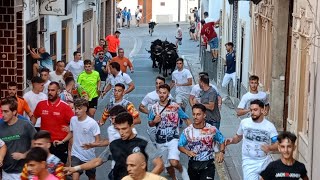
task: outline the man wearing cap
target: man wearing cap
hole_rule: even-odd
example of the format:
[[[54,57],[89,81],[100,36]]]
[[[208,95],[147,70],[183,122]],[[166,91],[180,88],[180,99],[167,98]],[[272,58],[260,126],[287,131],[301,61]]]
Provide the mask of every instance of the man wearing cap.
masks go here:
[[[40,101],[45,100],[47,99],[47,95],[42,92],[44,88],[44,80],[41,78],[37,76],[36,76],[31,80],[32,84],[32,88],[33,87],[31,91],[27,92],[23,97],[27,102],[32,112],[34,112],[35,109],[37,105]],[[35,125],[36,129],[39,129],[40,127],[40,123],[41,119],[39,118],[38,118]]]
[[[117,51],[120,45],[120,42],[119,37],[121,33],[119,31],[115,31],[114,35],[109,35],[104,39],[107,41],[108,45],[108,52],[113,56],[111,57],[116,57],[117,55]]]
[[[98,52],[104,49],[103,48],[103,47],[105,44],[106,43],[104,39],[100,39],[99,44],[99,45],[94,48],[93,54],[92,54],[95,59],[96,57]]]

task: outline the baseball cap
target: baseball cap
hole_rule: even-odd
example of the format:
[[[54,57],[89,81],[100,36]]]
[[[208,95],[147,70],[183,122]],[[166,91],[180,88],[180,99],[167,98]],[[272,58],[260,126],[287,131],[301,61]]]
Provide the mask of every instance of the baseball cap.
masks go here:
[[[31,83],[44,83],[44,80],[38,76],[36,76],[31,79]]]

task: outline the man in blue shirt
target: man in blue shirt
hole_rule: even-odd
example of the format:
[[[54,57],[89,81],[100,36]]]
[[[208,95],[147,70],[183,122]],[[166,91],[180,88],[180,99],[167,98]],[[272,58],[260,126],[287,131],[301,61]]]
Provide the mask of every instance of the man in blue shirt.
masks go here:
[[[188,126],[182,133],[179,140],[178,147],[180,151],[185,154],[189,157],[188,169],[188,173],[191,180],[214,179],[215,173],[214,156],[218,163],[222,162],[224,158],[225,148],[224,141],[225,143],[225,138],[221,133],[216,127],[209,124],[205,121],[207,108],[202,104],[195,104],[192,108],[192,112],[194,120],[194,123]],[[220,146],[220,151],[213,156],[214,152],[214,147],[217,142]]]
[[[103,91],[105,84],[106,84],[106,80],[108,76],[108,70],[109,60],[113,57],[109,54],[111,56],[106,56],[103,50],[100,50],[97,54],[97,55],[94,61],[94,69],[98,72],[99,72],[101,82],[99,90],[100,92]]]
[[[232,42],[229,42],[225,44],[225,46],[227,51],[226,58],[226,62],[227,70],[226,70],[224,78],[223,77],[222,87],[227,87],[227,86],[232,79],[233,83],[233,87],[236,87],[236,53],[233,49],[234,46]]]

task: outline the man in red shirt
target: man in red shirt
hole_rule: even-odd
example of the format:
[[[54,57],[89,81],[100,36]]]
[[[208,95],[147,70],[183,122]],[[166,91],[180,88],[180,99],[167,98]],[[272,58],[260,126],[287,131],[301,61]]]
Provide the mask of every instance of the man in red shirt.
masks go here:
[[[56,140],[60,141],[64,139],[64,138],[68,133],[66,129],[69,125],[70,119],[75,115],[69,105],[61,100],[58,95],[59,88],[59,84],[56,82],[51,82],[48,87],[48,100],[44,100],[39,102],[36,107],[33,115],[37,118],[41,117],[41,122],[40,129],[49,131],[52,137],[51,140],[53,142]],[[68,142],[63,142],[65,143],[57,145],[53,143],[50,148],[50,152],[60,158],[62,162],[66,163],[67,159]],[[35,124],[35,120],[31,123]]]
[[[218,58],[218,54],[219,40],[215,31],[215,26],[219,24],[219,20],[215,22],[210,22],[206,23],[205,20],[201,20],[202,27],[200,35],[205,39],[203,40],[209,43],[212,55],[212,61],[215,62]]]
[[[116,57],[117,55],[117,51],[120,45],[120,42],[119,37],[121,33],[119,31],[115,31],[114,35],[109,35],[104,39],[107,41],[108,45],[108,52],[113,56],[111,57]]]
[[[99,45],[94,48],[93,54],[92,54],[94,58],[96,58],[98,51],[99,53],[102,49],[103,51],[103,46],[105,45],[106,41],[104,39],[100,39],[99,44]]]

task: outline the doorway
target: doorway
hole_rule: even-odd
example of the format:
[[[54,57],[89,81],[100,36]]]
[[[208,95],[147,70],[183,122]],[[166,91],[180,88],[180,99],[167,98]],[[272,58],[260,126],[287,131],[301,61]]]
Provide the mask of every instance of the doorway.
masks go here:
[[[26,25],[26,46],[28,46],[28,45],[32,48],[38,48],[37,42],[37,38],[38,32],[37,25],[38,23],[36,19],[35,21],[31,22]],[[26,52],[26,74],[27,80],[31,80],[33,76],[33,64],[38,62],[36,61],[38,60],[33,59],[27,47],[24,49],[28,50]],[[28,86],[27,83],[26,85]]]

